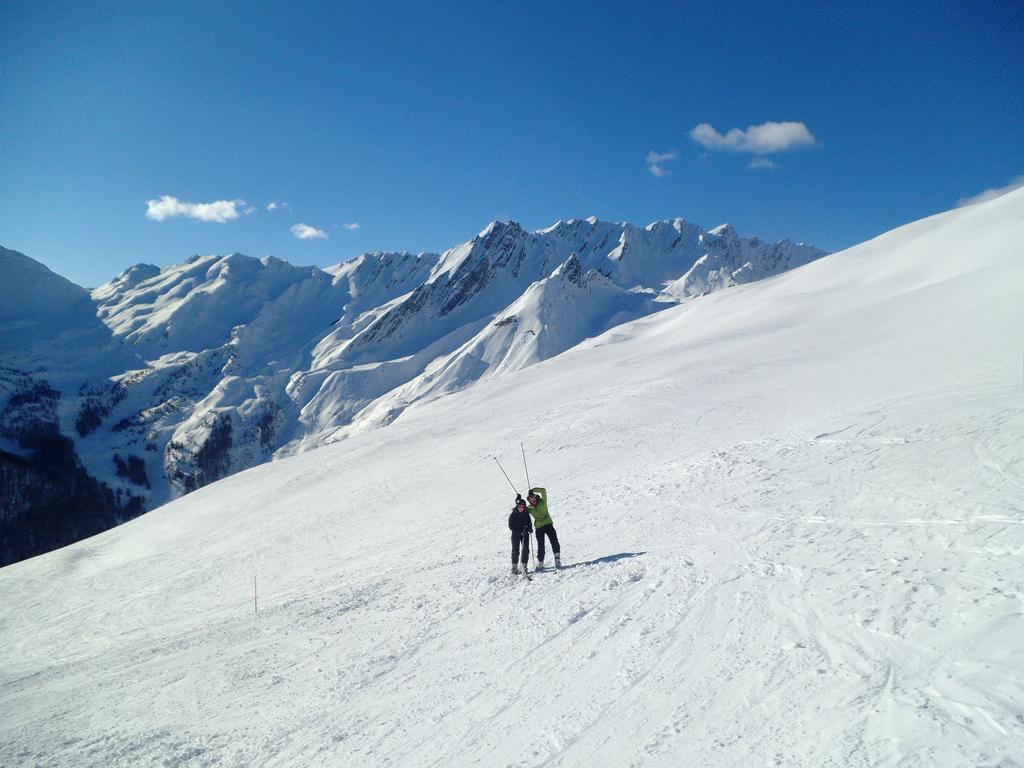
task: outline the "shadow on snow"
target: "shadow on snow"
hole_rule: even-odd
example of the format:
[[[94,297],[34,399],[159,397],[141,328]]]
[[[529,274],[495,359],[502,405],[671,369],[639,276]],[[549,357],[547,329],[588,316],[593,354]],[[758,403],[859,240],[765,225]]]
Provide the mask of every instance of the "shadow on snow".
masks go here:
[[[646,554],[646,552],[625,552],[601,557],[591,560],[572,563],[564,565],[559,570],[567,570],[575,568],[614,562],[641,556]]]

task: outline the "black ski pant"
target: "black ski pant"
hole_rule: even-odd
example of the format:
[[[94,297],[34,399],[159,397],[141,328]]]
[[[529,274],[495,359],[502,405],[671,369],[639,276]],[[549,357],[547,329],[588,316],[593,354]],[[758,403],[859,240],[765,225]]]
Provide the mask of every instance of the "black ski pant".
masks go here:
[[[553,524],[549,524],[536,529],[537,547],[537,558],[538,562],[542,562],[545,557],[545,535],[550,539],[552,552],[557,556],[560,554],[560,547],[556,532]]]
[[[527,564],[529,560],[529,531],[520,533],[514,532],[511,534],[512,554],[512,564],[519,562],[523,564]]]

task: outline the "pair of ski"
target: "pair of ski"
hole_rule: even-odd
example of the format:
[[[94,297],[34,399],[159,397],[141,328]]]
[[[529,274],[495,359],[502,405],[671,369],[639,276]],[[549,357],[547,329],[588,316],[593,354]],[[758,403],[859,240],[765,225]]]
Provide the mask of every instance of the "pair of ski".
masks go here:
[[[510,574],[510,576],[523,578],[526,580],[532,581],[533,574],[538,573],[552,571],[558,571],[562,569],[559,565],[552,568],[546,567],[536,569],[533,571],[528,571],[513,573]]]

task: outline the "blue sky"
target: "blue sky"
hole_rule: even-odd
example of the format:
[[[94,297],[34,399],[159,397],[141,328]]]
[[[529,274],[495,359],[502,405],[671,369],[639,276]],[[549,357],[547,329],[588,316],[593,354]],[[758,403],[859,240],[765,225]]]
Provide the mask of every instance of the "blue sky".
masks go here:
[[[677,215],[707,227],[730,221],[745,235],[802,240],[831,249],[846,247],[908,221],[952,207],[964,197],[1011,183],[1024,173],[1024,11],[1020,1],[907,3],[614,3],[600,4],[500,3],[61,3],[9,0],[0,6],[5,49],[0,56],[0,245],[23,251],[80,285],[98,285],[133,263],[176,264],[196,252],[272,254],[298,264],[328,265],[370,249],[441,250],[471,237],[493,219],[515,219],[530,229],[589,215],[641,223]],[[292,229],[301,224],[326,237],[297,238]]]

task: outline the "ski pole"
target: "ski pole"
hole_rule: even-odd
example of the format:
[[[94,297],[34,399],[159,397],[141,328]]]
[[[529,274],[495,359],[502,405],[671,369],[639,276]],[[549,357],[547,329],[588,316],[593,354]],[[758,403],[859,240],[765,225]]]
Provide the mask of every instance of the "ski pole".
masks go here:
[[[528,487],[528,493],[532,488],[529,478],[528,469],[525,453],[525,449],[522,442],[521,447],[524,463],[524,470],[525,470]]]
[[[505,476],[514,492],[519,493],[505,471],[496,457],[492,457],[498,465],[503,475]]]
[[[530,482],[527,462],[525,454],[525,449],[523,444],[521,441],[521,448],[524,464],[524,469],[527,480],[528,493],[533,490]],[[536,550],[531,546],[530,557],[532,564],[533,570],[536,571]]]

